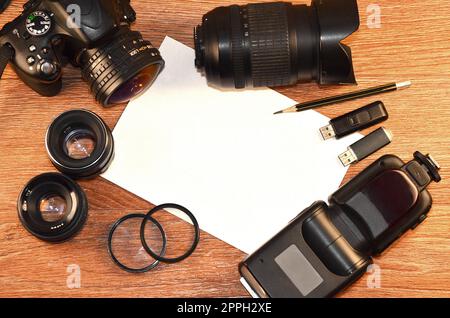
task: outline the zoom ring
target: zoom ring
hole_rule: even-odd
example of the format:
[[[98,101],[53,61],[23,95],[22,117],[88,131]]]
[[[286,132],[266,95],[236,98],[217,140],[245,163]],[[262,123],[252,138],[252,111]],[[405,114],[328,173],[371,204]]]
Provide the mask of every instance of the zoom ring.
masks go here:
[[[251,60],[253,84],[254,87],[268,86],[270,87],[288,85],[290,84],[290,74],[291,67],[289,43],[289,35],[286,3],[270,3],[266,4],[248,5],[249,34],[250,42]]]
[[[231,30],[232,52],[232,65],[234,76],[235,88],[239,89],[241,88],[245,88],[246,84],[245,75],[245,67],[243,39],[243,29],[240,10],[240,7],[236,5],[230,7]]]

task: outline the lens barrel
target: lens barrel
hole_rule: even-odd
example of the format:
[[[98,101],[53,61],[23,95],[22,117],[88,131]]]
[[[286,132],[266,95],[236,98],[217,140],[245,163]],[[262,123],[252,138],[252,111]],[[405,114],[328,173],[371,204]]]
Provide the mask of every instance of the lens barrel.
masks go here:
[[[46,138],[46,146],[48,154],[53,164],[59,171],[72,178],[79,179],[93,178],[106,171],[113,159],[114,155],[114,143],[112,132],[100,117],[94,113],[86,110],[73,110],[64,113],[57,117],[48,128]]]
[[[120,103],[126,102],[140,95],[148,88],[149,88],[164,66],[164,62],[158,50],[148,41],[144,40],[139,32],[124,28],[105,44],[97,48],[86,50],[81,54],[79,63],[82,68],[82,78],[87,81],[93,94],[97,100],[105,106],[109,106]]]
[[[25,187],[19,196],[18,203],[18,211],[19,217],[24,227],[33,235],[43,240],[50,242],[61,242],[70,238],[78,232],[84,225],[88,214],[88,204],[85,193],[74,181],[63,175],[56,173],[48,173],[33,178]],[[50,213],[54,213],[53,217],[49,218]],[[53,200],[58,197],[58,201]]]
[[[350,48],[340,43],[344,39],[357,30],[359,26],[359,14],[356,0],[314,0],[310,6],[279,2],[223,7],[216,8],[204,16],[202,24],[195,28],[194,35],[197,68],[203,70],[210,84],[221,87],[238,88],[267,86],[271,87],[293,85],[299,82],[316,81],[320,84],[351,84],[355,82]]]

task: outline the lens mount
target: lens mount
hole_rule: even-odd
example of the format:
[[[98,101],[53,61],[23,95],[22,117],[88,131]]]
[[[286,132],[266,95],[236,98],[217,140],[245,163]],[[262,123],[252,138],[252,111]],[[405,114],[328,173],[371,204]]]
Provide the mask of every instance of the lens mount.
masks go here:
[[[82,67],[82,76],[88,83],[92,92],[97,100],[105,106],[110,106],[116,104],[124,103],[140,95],[148,89],[156,78],[164,66],[164,62],[158,50],[148,41],[144,40],[139,32],[125,28],[116,33],[115,37],[105,44],[93,49],[85,50],[81,55],[79,63]]]
[[[106,171],[113,159],[114,155],[114,143],[112,132],[100,117],[94,113],[86,110],[73,110],[64,113],[57,117],[49,127],[46,136],[46,146],[49,157],[55,167],[61,172],[75,179],[86,178],[92,178]]]
[[[25,187],[19,196],[18,203],[18,214],[21,222],[26,229],[33,235],[44,241],[53,242],[61,242],[67,240],[76,234],[84,226],[88,213],[88,204],[85,193],[76,183],[64,175],[56,173],[46,173],[32,179]]]

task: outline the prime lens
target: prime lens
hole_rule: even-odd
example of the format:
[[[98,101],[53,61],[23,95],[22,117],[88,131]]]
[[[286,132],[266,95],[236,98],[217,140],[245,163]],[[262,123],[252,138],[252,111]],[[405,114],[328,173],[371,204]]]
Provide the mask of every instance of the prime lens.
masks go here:
[[[84,178],[92,178],[106,171],[113,159],[114,155],[114,143],[112,132],[100,117],[94,113],[86,110],[73,110],[64,113],[57,117],[48,128],[46,136],[46,146],[48,154],[54,166],[61,172],[75,179]]]
[[[313,0],[311,6],[281,2],[254,4],[216,8],[204,16],[202,24],[195,28],[194,35],[197,68],[204,72],[209,83],[215,86],[232,88],[257,87],[267,86],[271,87],[291,85],[301,82],[316,81],[320,84],[351,84],[356,82],[353,69],[351,49],[340,42],[359,28],[359,14],[356,0]]]
[[[74,181],[63,175],[56,173],[47,173],[34,178],[25,186],[18,199],[18,211],[19,217],[24,227],[32,234],[40,239],[51,242],[59,242],[67,240],[77,233],[83,226],[87,218],[88,210],[88,205],[85,193]]]
[[[144,40],[139,32],[124,28],[105,44],[93,49],[86,50],[81,54],[79,63],[82,68],[82,76],[88,82],[89,86],[97,101],[101,102],[105,106],[111,106],[115,104],[125,103],[140,95],[148,89],[161,71],[164,65],[164,61],[160,55],[159,51],[148,41]]]

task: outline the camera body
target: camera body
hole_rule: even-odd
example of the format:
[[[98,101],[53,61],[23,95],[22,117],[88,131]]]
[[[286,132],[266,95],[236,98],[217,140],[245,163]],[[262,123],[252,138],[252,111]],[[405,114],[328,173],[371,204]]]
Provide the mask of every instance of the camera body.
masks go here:
[[[108,98],[125,83],[141,72],[150,65],[154,65],[151,83],[161,69],[164,63],[158,51],[147,41],[143,40],[139,32],[130,31],[130,24],[136,20],[136,15],[128,0],[31,0],[24,5],[24,11],[14,20],[4,26],[0,33],[0,46],[9,45],[14,51],[12,66],[22,80],[35,91],[44,96],[56,96],[62,89],[62,68],[67,62],[82,69],[82,76],[88,83],[97,100],[105,105],[111,104]],[[143,92],[134,91],[133,97]]]
[[[332,297],[356,281],[367,271],[367,267],[372,263],[372,257],[382,253],[407,231],[416,227],[425,220],[432,206],[432,197],[427,188],[430,182],[440,182],[439,165],[430,157],[416,152],[412,161],[406,163],[397,157],[390,155],[382,157],[331,196],[328,204],[321,201],[315,203],[301,213],[284,229],[242,263],[240,269],[244,284],[254,296],[279,298],[283,297]]]

